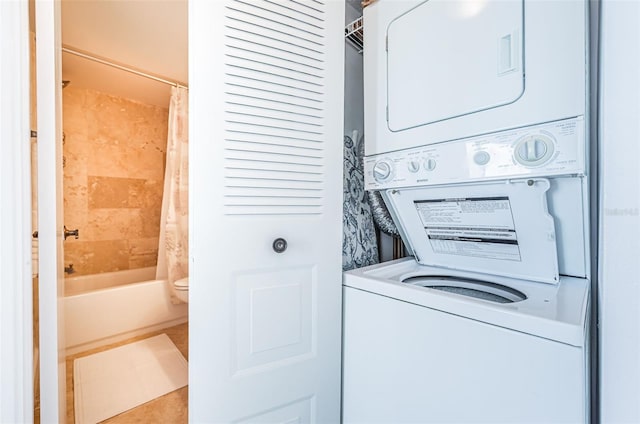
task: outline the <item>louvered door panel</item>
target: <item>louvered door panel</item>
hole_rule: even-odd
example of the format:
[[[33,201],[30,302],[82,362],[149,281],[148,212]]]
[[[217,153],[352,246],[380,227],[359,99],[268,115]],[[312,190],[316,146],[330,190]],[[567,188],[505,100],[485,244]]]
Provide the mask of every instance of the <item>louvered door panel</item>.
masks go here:
[[[234,115],[262,118],[262,119],[271,120],[271,124],[281,124],[288,123],[299,126],[300,129],[312,131],[322,129],[322,122],[317,118],[300,114],[295,112],[279,110],[263,105],[255,105],[250,101],[248,102],[240,103],[228,102],[228,107],[227,112]]]
[[[227,102],[229,109],[233,110],[234,106],[239,106],[245,108],[255,108],[268,115],[279,116],[286,118],[294,118],[299,121],[315,124],[321,123],[322,116],[321,114],[322,108],[316,107],[310,107],[295,103],[282,101],[274,98],[267,99],[255,97],[246,92],[234,87],[234,93],[228,95]]]
[[[340,422],[342,153],[344,42],[343,37],[344,5],[341,1],[322,2],[310,0],[194,0],[190,2],[190,116],[191,203],[192,222],[190,282],[191,333],[190,366],[190,419],[194,422]],[[274,240],[286,240],[286,250],[278,251]]]
[[[243,51],[243,55],[240,57],[230,53],[228,57],[234,57],[241,61],[250,61],[262,64],[268,67],[275,72],[281,72],[293,74],[295,78],[300,78],[316,83],[321,76],[322,69],[316,65],[303,63],[299,61],[289,60],[268,54],[265,52],[256,52],[255,47],[245,43],[233,42],[228,42],[229,46]]]
[[[324,117],[326,104],[325,97],[326,48],[324,31],[325,17],[320,7],[309,7],[301,3],[279,1],[254,0],[232,2],[227,11],[225,30],[225,69],[228,100],[225,109],[225,156],[226,160],[225,213],[232,215],[313,215],[322,213],[324,196],[323,176],[326,171],[324,167],[324,146],[326,135]],[[270,191],[268,196],[245,188],[258,187]],[[270,146],[278,146],[278,152],[269,151]]]
[[[284,94],[307,98],[318,101],[318,97],[322,96],[322,85],[305,81],[295,77],[300,76],[286,71],[278,71],[278,74],[273,73],[273,69],[268,69],[265,65],[257,62],[251,63],[238,63],[238,59],[230,57],[228,65],[228,75],[242,79],[253,81],[258,81],[270,88],[279,90]],[[240,82],[235,79],[229,82],[238,84]],[[253,67],[249,68],[250,64]]]
[[[276,135],[281,134],[287,137],[295,137],[299,135],[302,140],[311,140],[317,142],[322,142],[322,126],[317,124],[310,124],[300,120],[293,119],[284,119],[281,117],[274,117],[270,116],[268,111],[255,110],[255,108],[247,107],[239,105],[233,105],[237,107],[227,109],[227,122],[231,124],[245,125],[242,129],[248,132],[250,128],[255,127],[268,131]],[[240,129],[233,125],[228,125],[231,131]]]
[[[244,50],[254,51],[259,48],[262,51],[264,56],[278,57],[282,60],[286,60],[300,64],[309,63],[310,66],[320,67],[322,62],[316,55],[322,52],[317,48],[322,48],[321,44],[311,47],[300,46],[299,43],[294,43],[282,42],[255,32],[261,29],[250,24],[247,29],[245,25],[234,25],[234,27],[228,27],[228,42],[230,46]]]
[[[290,95],[269,89],[254,83],[249,84],[248,81],[234,81],[230,77],[226,85],[233,90],[227,94],[232,99],[242,98],[242,97],[270,102],[276,105],[285,105],[295,109],[298,113],[315,114],[321,113],[323,109],[322,104],[316,100],[301,96]],[[245,82],[244,86],[239,82]]]

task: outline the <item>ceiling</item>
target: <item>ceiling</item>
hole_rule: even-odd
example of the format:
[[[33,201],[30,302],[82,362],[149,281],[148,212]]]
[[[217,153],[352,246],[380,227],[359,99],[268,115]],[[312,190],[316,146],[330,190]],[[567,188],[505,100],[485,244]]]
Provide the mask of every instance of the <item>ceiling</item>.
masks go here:
[[[188,31],[187,0],[62,0],[62,43],[64,47],[85,53],[168,80],[188,85]],[[149,104],[168,107],[171,86],[64,52],[62,56],[62,79],[69,80],[72,87],[88,88]]]

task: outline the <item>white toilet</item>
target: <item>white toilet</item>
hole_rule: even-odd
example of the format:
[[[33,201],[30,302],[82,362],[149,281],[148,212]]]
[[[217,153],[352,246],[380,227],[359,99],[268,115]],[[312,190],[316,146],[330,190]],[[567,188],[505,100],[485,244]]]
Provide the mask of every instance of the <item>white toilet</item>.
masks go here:
[[[188,303],[189,299],[189,278],[187,277],[182,279],[178,280],[173,283],[174,293],[177,298],[183,302]]]

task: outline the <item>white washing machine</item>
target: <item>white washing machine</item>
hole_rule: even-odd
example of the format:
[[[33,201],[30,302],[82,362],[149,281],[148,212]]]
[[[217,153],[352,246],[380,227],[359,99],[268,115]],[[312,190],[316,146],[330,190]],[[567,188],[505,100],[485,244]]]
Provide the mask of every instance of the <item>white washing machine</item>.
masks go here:
[[[587,391],[588,387],[587,323],[589,295],[588,280],[562,276],[558,286],[419,265],[412,259],[405,259],[361,269],[344,274],[344,332],[343,423],[585,423],[588,419]]]
[[[367,188],[380,190],[407,247],[415,257],[344,273],[344,335],[343,418],[345,423],[520,423],[581,423],[589,420],[589,359],[588,350],[589,308],[588,187],[586,175],[584,122],[580,117],[393,152],[365,159]]]

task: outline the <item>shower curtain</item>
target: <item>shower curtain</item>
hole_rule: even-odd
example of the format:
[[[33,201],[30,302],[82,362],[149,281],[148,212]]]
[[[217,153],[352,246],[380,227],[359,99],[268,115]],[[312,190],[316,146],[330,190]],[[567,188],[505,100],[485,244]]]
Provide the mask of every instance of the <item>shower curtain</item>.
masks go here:
[[[173,282],[182,278],[188,277],[188,90],[181,87],[172,87],[172,94],[170,100],[164,188],[162,206],[156,279],[168,280],[173,303],[180,303],[173,294]]]

